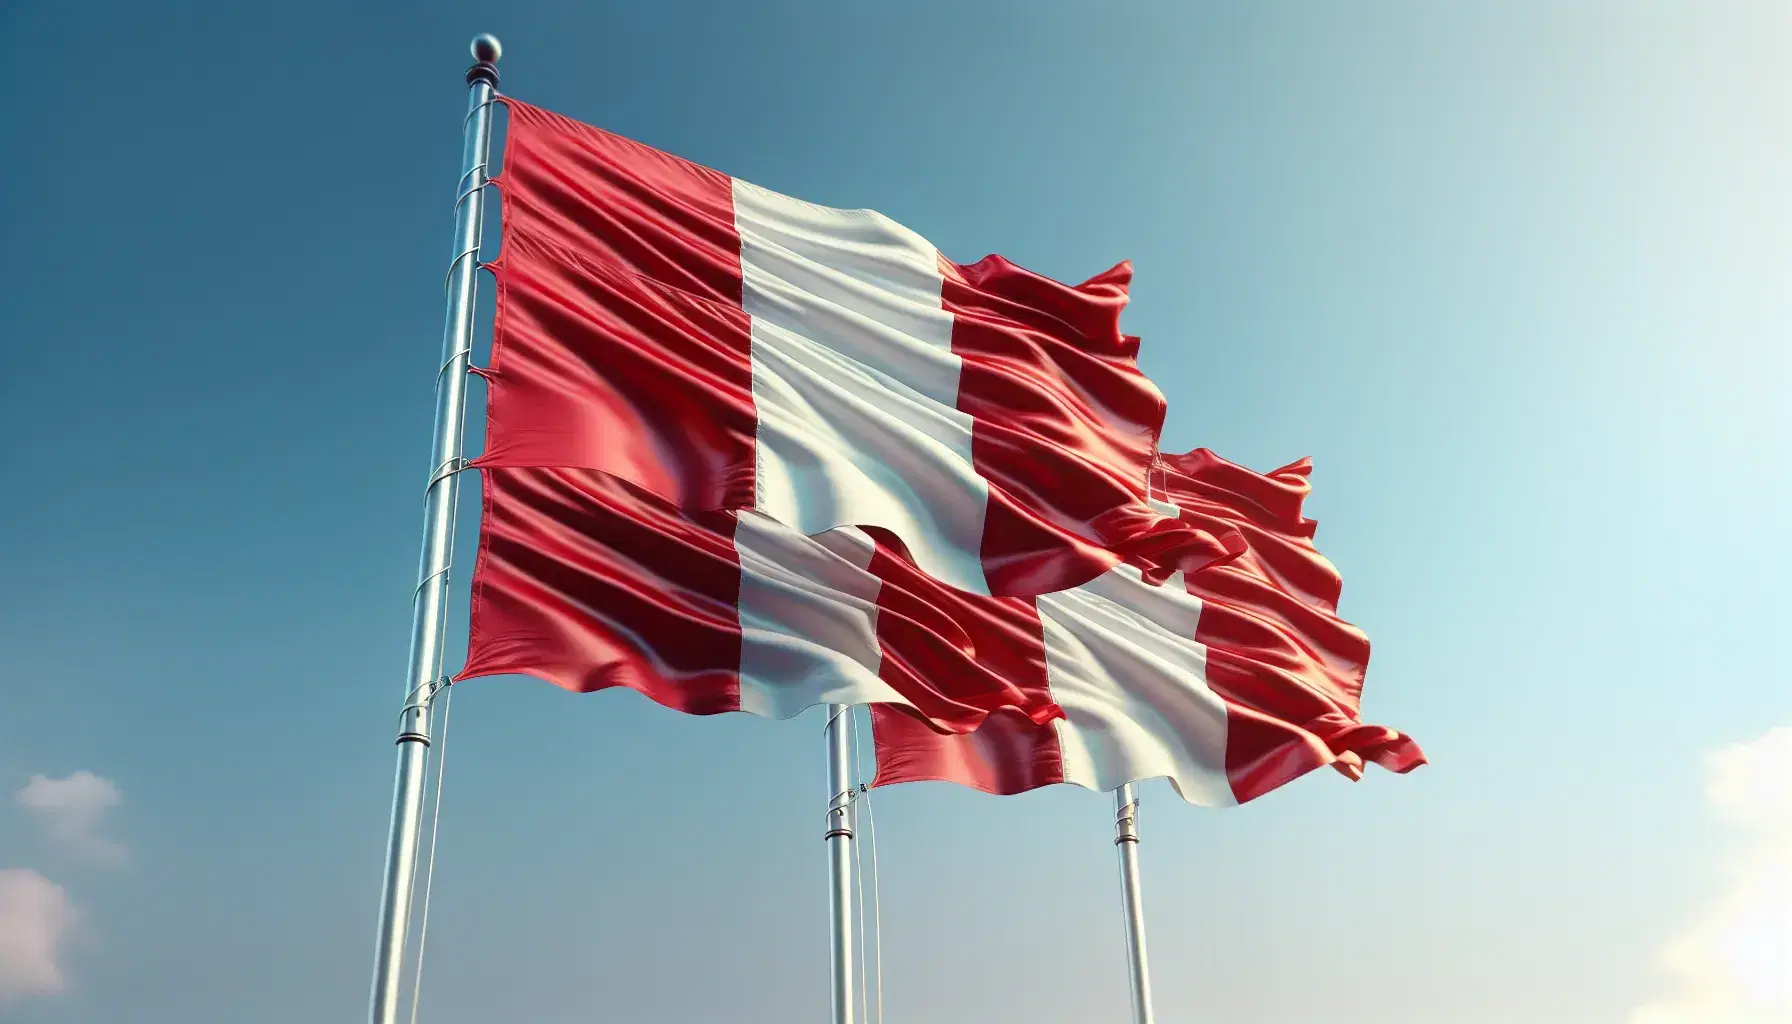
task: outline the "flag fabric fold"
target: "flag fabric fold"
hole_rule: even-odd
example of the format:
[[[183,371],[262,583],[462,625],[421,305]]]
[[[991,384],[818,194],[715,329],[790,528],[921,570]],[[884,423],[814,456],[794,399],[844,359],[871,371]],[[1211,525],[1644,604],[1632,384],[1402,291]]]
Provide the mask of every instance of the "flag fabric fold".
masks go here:
[[[1366,760],[1403,773],[1425,761],[1419,747],[1399,732],[1362,723],[1359,708],[1370,645],[1361,632],[1335,615],[1342,580],[1311,543],[1315,524],[1301,515],[1311,464],[1305,460],[1262,475],[1200,451],[1163,458],[1154,476],[1164,508],[1193,519],[1231,523],[1248,539],[1245,553],[1229,563],[1151,586],[1132,567],[1120,566],[1085,586],[1031,600],[1045,656],[1045,676],[1025,688],[1062,708],[1064,718],[1046,723],[998,712],[971,735],[938,735],[901,708],[872,708],[878,767],[875,785],[925,780],[949,781],[994,793],[1014,793],[1061,782],[1104,790],[1162,775],[1190,802],[1211,805],[1244,803],[1327,763],[1355,778]]]
[[[817,703],[887,703],[905,706],[938,729],[971,730],[993,711],[1008,708],[1025,721],[1044,721],[1060,713],[1041,691],[1014,686],[1008,678],[1029,676],[1012,661],[1032,653],[1024,643],[1004,639],[1017,626],[1013,608],[941,585],[865,531],[846,527],[812,539],[752,511],[686,511],[616,477],[584,469],[488,468],[484,474],[484,519],[472,591],[468,661],[456,680],[510,673],[533,675],[577,692],[627,686],[670,708],[697,714],[743,711],[783,719]],[[980,644],[996,653],[980,663],[969,653]]]
[[[922,572],[969,593],[1028,596],[1083,584],[1124,561],[1158,577],[1225,561],[1244,550],[1242,534],[1153,507],[1147,490],[1165,399],[1136,366],[1137,341],[1118,330],[1132,271],[1126,264],[1071,287],[992,256],[970,265],[954,264],[913,231],[874,211],[833,209],[796,200],[512,99],[502,190],[504,210],[494,351],[489,370],[487,447],[479,467],[584,469],[609,473],[687,511],[752,510],[807,536],[850,525],[885,530]]]
[[[1205,616],[1199,638],[1209,649],[1211,685],[1226,696],[1242,729],[1248,716],[1252,728],[1281,733],[1286,723],[1296,723],[1305,735],[1318,737],[1337,758],[1332,763],[1347,775],[1358,775],[1365,760],[1402,773],[1425,762],[1419,747],[1401,733],[1360,722],[1360,702],[1371,647],[1362,631],[1336,615],[1343,580],[1331,562],[1318,553],[1313,541],[1317,524],[1301,512],[1310,489],[1311,459],[1303,459],[1264,475],[1227,461],[1205,448],[1162,457],[1155,472],[1157,483],[1187,521],[1226,521],[1245,535],[1247,550],[1235,563],[1192,575],[1187,586],[1203,602]],[[1272,788],[1307,769],[1269,759],[1240,762],[1232,768],[1242,776],[1262,775],[1250,788]]]

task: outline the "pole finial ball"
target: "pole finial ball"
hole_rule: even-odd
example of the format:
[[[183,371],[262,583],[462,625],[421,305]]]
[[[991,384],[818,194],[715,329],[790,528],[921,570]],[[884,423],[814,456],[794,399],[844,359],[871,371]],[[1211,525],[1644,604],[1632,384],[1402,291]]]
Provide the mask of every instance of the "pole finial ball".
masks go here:
[[[476,61],[488,63],[497,63],[502,53],[500,41],[491,33],[482,33],[473,39],[471,45],[471,54]]]

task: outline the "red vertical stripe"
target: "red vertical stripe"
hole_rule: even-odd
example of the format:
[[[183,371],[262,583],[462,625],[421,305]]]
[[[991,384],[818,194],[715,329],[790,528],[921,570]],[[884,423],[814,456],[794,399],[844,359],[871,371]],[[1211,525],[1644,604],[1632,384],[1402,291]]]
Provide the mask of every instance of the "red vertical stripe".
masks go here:
[[[687,508],[752,507],[756,418],[752,393],[749,319],[742,309],[738,234],[734,228],[731,181],[716,171],[512,100],[503,191],[504,250],[494,267],[498,280],[498,307],[488,405],[488,448],[478,465],[567,466],[607,470]]]
[[[1227,745],[1225,765],[1229,785],[1237,803],[1246,803],[1335,760],[1327,746],[1311,732],[1255,709],[1227,701]]]
[[[472,596],[468,662],[457,678],[513,673],[532,675],[577,692],[627,686],[670,708],[699,715],[738,710],[741,642],[738,607],[740,568],[733,541],[734,515],[724,512],[683,512],[605,474],[582,470],[500,468],[485,470],[484,517]]]
[[[1127,301],[1132,269],[1126,262],[1077,286],[1065,285],[992,255],[972,265],[959,265],[941,257],[943,307],[954,315],[952,349],[963,362],[956,407],[973,417],[972,453],[975,470],[991,484],[981,555],[992,594],[1033,594],[1077,587],[1122,561],[1169,557],[1178,567],[1192,569],[1230,557],[1242,547],[1234,536],[1217,537],[1157,516],[1145,503],[1147,476],[1165,413],[1165,398],[1137,368],[1138,339],[1121,333],[1118,319]]]
[[[931,580],[901,556],[898,542],[881,531],[873,531],[879,542],[871,567],[884,583],[879,596],[878,634],[884,657],[881,675],[899,690],[914,689],[914,680],[953,678],[957,689],[1021,692],[1022,701],[1007,701],[1043,709],[1030,717],[1012,708],[996,711],[970,734],[944,735],[924,723],[912,710],[897,706],[873,705],[871,716],[877,759],[876,785],[925,780],[950,781],[995,794],[1015,793],[1063,781],[1061,748],[1049,719],[1063,716],[1051,699],[1041,624],[1032,599],[967,594]]]
[[[991,715],[975,732],[965,735],[943,735],[934,731],[900,706],[872,705],[871,718],[878,767],[873,786],[920,781],[951,782],[996,795],[1009,795],[1063,782],[1062,753],[1054,726],[1037,724],[1016,711],[1008,710]]]
[[[1424,761],[1417,745],[1396,731],[1361,723],[1360,702],[1371,646],[1362,631],[1335,614],[1342,578],[1312,544],[1316,524],[1301,513],[1310,485],[1311,461],[1305,459],[1263,475],[1231,463],[1202,448],[1181,456],[1164,456],[1160,477],[1170,499],[1192,516],[1212,517],[1234,525],[1246,538],[1249,549],[1233,562],[1187,577],[1188,591],[1204,601],[1195,638],[1207,647],[1208,686],[1228,704],[1227,773],[1241,803],[1325,764],[1334,762],[1354,778],[1363,760],[1374,760],[1395,771],[1407,771]]]
[[[732,180],[725,174],[643,144],[512,99],[505,100],[510,116],[501,186],[508,229],[532,235],[594,262],[611,265],[698,297],[710,299],[738,309],[743,298],[739,234],[735,227]]]
[[[948,688],[956,700],[987,712],[1010,706],[1037,709],[1033,719],[1043,722],[1062,715],[1051,701],[1040,622],[1032,600],[973,595],[937,581],[914,566],[903,553],[900,542],[885,530],[866,530],[878,543],[868,570],[879,579],[877,630],[882,655],[879,676],[904,695]],[[947,718],[917,703],[917,709],[933,720]]]

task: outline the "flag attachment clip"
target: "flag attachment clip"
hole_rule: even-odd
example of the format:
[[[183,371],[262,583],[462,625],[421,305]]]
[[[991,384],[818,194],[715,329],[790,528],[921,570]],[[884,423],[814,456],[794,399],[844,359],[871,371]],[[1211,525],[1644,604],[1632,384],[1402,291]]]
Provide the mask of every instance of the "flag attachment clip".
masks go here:
[[[832,826],[824,834],[824,841],[840,837],[851,839],[854,834],[847,812],[856,802],[858,794],[863,788],[862,783],[859,790],[847,789],[836,793],[830,800],[826,813],[826,817]],[[832,825],[837,819],[841,824]]]
[[[1136,798],[1118,807],[1116,814],[1116,834],[1115,844],[1130,843],[1136,844],[1140,841],[1137,829],[1137,813],[1140,802]]]
[[[452,686],[452,679],[444,675],[428,681],[412,689],[399,713],[402,723],[414,711],[425,716],[430,710],[437,695]],[[401,732],[397,738],[397,743],[420,742],[426,746],[430,745],[430,737],[424,733],[408,729]]]
[[[445,461],[431,477],[426,487],[426,492],[441,481],[471,467],[471,461],[463,457],[458,456]]]

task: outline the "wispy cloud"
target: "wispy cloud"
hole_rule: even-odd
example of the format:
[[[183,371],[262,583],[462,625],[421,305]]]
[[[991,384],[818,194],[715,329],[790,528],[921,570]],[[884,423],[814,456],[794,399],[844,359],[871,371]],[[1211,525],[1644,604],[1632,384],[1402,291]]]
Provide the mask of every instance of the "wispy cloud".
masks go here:
[[[62,888],[35,871],[24,869],[0,869],[0,1004],[62,992],[66,983],[59,959],[61,948],[78,915]]]
[[[1777,727],[1753,742],[1735,745],[1713,754],[1708,765],[1707,798],[1715,815],[1736,829],[1737,841],[1728,858],[1726,885],[1721,897],[1663,952],[1662,963],[1678,982],[1678,993],[1669,1000],[1637,1008],[1630,1017],[1630,1024],[1781,1024],[1792,1019],[1792,727]]]
[[[102,864],[115,865],[123,863],[129,857],[125,846],[102,836],[101,827],[106,812],[121,803],[120,792],[110,780],[86,771],[78,771],[66,778],[58,780],[35,774],[17,794],[18,803],[38,817],[45,825],[52,839],[79,855]]]

